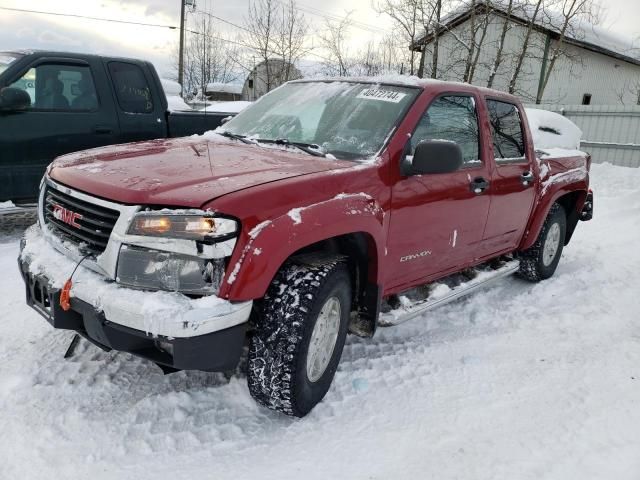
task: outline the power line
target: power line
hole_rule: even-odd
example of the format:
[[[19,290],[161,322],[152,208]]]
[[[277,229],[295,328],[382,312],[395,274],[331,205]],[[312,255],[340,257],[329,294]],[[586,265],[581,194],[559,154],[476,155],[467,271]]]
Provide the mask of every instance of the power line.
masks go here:
[[[347,16],[343,16],[335,14],[313,7],[305,5],[296,4],[296,8],[304,12],[330,20],[334,20],[341,21],[349,18],[351,24],[355,27],[375,33],[382,31],[389,33],[391,33],[389,30],[363,22],[351,19]],[[281,0],[275,0],[280,4],[285,6]]]
[[[77,14],[72,14],[13,8],[0,6],[0,10],[13,11],[11,12],[34,14],[77,18],[115,23],[127,24],[160,28],[165,28],[175,30],[179,28],[172,25],[137,22],[81,15]],[[206,34],[188,29],[184,30],[195,35],[201,35],[216,40],[240,46],[249,49],[255,48],[241,42],[235,41],[212,35]],[[211,14],[211,16],[232,26],[248,31],[246,28]],[[308,49],[305,53],[316,57],[326,61],[331,61],[330,59],[314,52]],[[278,53],[273,51],[268,51],[267,53],[278,55]],[[198,12],[203,13],[209,14],[206,12]]]
[[[175,30],[177,27],[172,25],[147,23],[121,20],[73,14],[52,12],[32,10],[13,8],[0,6],[0,10],[12,11],[12,12],[36,14],[45,15],[86,19],[98,21],[117,23],[128,24],[140,26],[144,26],[162,28],[166,28]]]
[[[200,32],[193,30],[189,29],[185,29],[185,31],[195,35],[199,35],[215,40],[243,47],[252,50],[256,48],[249,45],[239,41],[230,40],[225,38]],[[326,61],[331,62],[332,60],[327,57],[321,55],[316,53],[311,50],[305,50],[303,54],[309,54]],[[281,54],[274,51],[268,50],[265,52],[274,55],[280,56]]]

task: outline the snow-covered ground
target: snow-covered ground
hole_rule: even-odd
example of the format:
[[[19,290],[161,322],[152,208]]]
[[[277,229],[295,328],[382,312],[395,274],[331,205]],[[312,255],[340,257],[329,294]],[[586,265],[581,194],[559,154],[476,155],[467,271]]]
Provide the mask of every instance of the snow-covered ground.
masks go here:
[[[72,335],[53,329],[25,306],[16,261],[18,247],[16,235],[0,239],[0,479],[158,479],[162,478],[269,479],[521,479],[640,479],[640,248],[640,169],[594,165],[592,179],[596,196],[594,221],[580,224],[554,278],[537,285],[509,278],[490,289],[401,326],[380,330],[372,341],[349,338],[338,373],[327,397],[306,419],[284,418],[253,403],[241,373],[227,383],[223,375],[187,372],[165,376],[152,364],[125,354],[105,353],[83,341],[73,359],[61,358]]]

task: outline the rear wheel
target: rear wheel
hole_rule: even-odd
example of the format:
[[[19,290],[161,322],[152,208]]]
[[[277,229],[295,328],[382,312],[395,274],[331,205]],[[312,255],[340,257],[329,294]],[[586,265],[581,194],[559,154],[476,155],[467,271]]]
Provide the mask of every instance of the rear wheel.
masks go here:
[[[327,394],[339,362],[346,337],[351,305],[351,284],[347,266],[341,261],[328,261],[318,265],[286,265],[277,275],[264,298],[261,317],[258,321],[249,345],[248,379],[250,393],[257,402],[271,409],[299,417],[306,415]]]
[[[549,278],[554,274],[560,259],[562,253],[566,231],[566,215],[562,206],[556,203],[551,208],[539,235],[533,246],[521,253],[520,258],[520,268],[519,273],[521,277],[533,282],[537,282]]]

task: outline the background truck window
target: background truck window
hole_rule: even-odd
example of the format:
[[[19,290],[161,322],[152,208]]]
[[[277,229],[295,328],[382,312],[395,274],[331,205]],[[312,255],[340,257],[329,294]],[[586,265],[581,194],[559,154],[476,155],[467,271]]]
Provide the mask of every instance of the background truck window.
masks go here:
[[[154,106],[149,85],[141,68],[137,65],[123,62],[109,62],[109,69],[115,88],[119,106],[124,112],[141,114],[153,112]]]
[[[448,95],[440,97],[433,101],[421,119],[412,137],[411,146],[412,155],[419,141],[428,140],[447,140],[455,142],[461,147],[463,154],[463,168],[478,167],[481,163],[479,152],[479,132],[478,119],[475,104],[473,97]]]
[[[89,67],[55,64],[43,64],[29,70],[10,87],[22,89],[28,93],[32,101],[31,110],[70,111],[95,111],[98,107],[98,99],[92,75]]]
[[[526,161],[523,129],[519,112],[516,106],[509,103],[493,100],[488,100],[487,105],[490,119],[494,153],[495,159],[497,163],[506,163]]]

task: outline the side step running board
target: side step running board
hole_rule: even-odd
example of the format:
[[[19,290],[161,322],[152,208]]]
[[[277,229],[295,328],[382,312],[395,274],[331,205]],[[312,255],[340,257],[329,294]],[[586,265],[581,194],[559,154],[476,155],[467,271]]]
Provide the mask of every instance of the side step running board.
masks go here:
[[[517,272],[519,268],[519,260],[512,260],[493,270],[485,270],[479,271],[475,277],[461,284],[441,295],[431,295],[424,300],[409,304],[390,311],[381,313],[379,319],[379,326],[390,326],[399,324],[412,319],[421,315],[428,311],[463,297],[475,291],[485,287],[500,279],[513,274]]]

